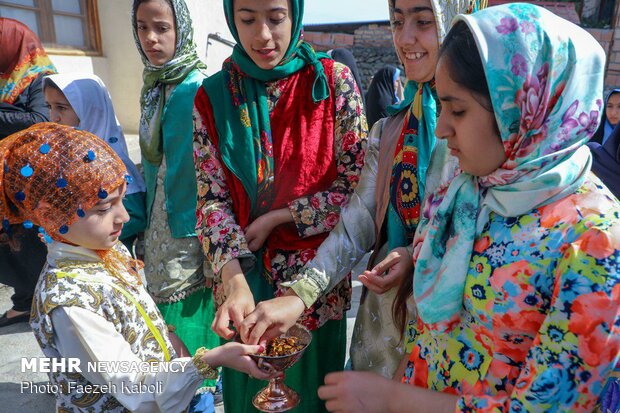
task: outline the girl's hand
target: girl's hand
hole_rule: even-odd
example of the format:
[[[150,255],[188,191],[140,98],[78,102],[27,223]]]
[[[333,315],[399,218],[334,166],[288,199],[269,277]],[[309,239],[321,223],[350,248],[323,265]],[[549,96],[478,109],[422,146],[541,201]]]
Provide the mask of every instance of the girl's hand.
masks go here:
[[[271,211],[257,218],[249,225],[244,229],[245,237],[250,251],[254,252],[259,250],[263,245],[275,227],[284,223],[293,221],[293,218],[290,212],[287,208],[280,209]]]
[[[378,294],[383,294],[389,290],[399,285],[404,277],[412,275],[413,269],[413,261],[411,255],[406,247],[401,247],[393,250],[378,264],[371,271],[364,271],[357,279],[370,290]]]
[[[237,260],[235,259],[224,266],[222,270],[222,279],[226,300],[219,308],[211,326],[214,332],[225,339],[230,339],[235,335],[235,331],[230,328],[231,321],[238,330],[245,317],[253,311],[255,307],[253,295]]]
[[[357,372],[348,371],[331,373],[325,376],[325,385],[318,388],[318,396],[326,402],[326,409],[331,412],[346,413],[384,413],[387,411],[388,399],[393,396],[391,387],[398,384],[377,374],[366,372]]]
[[[254,311],[245,318],[239,329],[242,341],[249,344],[263,343],[286,332],[294,325],[305,310],[305,303],[295,294],[293,290],[289,290],[284,296],[260,302],[256,307]]]
[[[248,345],[236,342],[230,342],[206,352],[204,356],[205,361],[213,367],[223,366],[234,369],[247,374],[254,378],[262,380],[268,380],[283,373],[278,372],[268,372],[259,368],[257,364],[248,355],[260,353],[265,349],[261,346],[257,345]]]

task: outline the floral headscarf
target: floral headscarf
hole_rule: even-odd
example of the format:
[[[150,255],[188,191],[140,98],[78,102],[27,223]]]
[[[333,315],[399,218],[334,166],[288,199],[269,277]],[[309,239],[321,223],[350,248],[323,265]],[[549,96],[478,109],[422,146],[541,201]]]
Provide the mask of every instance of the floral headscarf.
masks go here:
[[[21,22],[6,18],[0,18],[0,102],[13,104],[24,90],[40,75],[56,73],[56,69],[50,60],[36,34]]]
[[[475,239],[487,222],[491,212],[507,217],[515,217],[572,194],[581,186],[590,170],[591,156],[585,144],[596,130],[602,105],[603,78],[605,57],[601,46],[584,30],[544,9],[534,5],[514,3],[490,8],[469,16],[461,15],[455,19],[464,21],[473,33],[481,56],[496,118],[508,161],[488,176],[477,177],[461,172],[451,182],[428,197],[414,243],[415,270],[414,281],[414,294],[420,316],[426,324],[436,324],[437,329],[446,329],[457,318],[462,307],[464,286]]]
[[[140,2],[135,0],[132,11],[132,23],[134,39],[144,65],[143,78],[144,84],[142,88],[140,101],[142,110],[139,129],[141,153],[149,162],[155,165],[160,165],[163,158],[163,151],[161,141],[161,128],[160,121],[164,102],[163,93],[166,85],[180,84],[186,77],[191,72],[196,68],[206,70],[206,65],[199,59],[194,41],[192,21],[188,8],[184,0],[171,0],[175,22],[176,34],[176,46],[173,58],[162,66],[155,66],[150,63],[140,44],[138,34],[136,13]]]

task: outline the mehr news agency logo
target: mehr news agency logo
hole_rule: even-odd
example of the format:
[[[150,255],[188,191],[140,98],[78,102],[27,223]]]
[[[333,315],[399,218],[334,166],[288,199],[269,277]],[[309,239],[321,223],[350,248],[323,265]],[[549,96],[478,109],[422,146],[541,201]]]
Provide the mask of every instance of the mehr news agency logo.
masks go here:
[[[21,372],[44,373],[74,373],[91,372],[112,374],[145,373],[174,372],[184,372],[189,361],[153,362],[131,361],[95,361],[83,363],[79,358],[54,358],[38,357],[36,358],[21,358]],[[142,383],[126,383],[121,380],[120,385],[113,383],[101,385],[92,384],[88,385],[73,381],[68,381],[66,388],[61,389],[59,385],[48,383],[36,383],[29,381],[22,381],[20,387],[20,393],[44,394],[74,392],[85,394],[94,392],[111,393],[160,393],[163,388],[163,383],[158,381],[149,385]]]

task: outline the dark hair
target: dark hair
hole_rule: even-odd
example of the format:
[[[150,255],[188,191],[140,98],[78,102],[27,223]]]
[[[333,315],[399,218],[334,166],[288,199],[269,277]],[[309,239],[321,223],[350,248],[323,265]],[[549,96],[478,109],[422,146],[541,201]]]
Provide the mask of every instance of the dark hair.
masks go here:
[[[172,0],[133,0],[132,11],[133,11],[133,15],[136,16],[139,5],[150,2],[155,1],[163,1],[168,4],[172,11],[173,16],[175,23],[175,27],[176,25],[176,15],[174,7],[173,2]],[[135,20],[133,23],[136,24]]]
[[[473,35],[465,22],[459,21],[449,31],[440,49],[439,58],[443,58],[451,78],[454,82],[470,91],[479,103],[489,112],[494,113],[489,90],[482,61]],[[401,332],[401,339],[407,322],[407,311],[406,302],[413,292],[413,277],[405,277],[400,284],[392,309],[392,314],[394,322]],[[495,123],[496,132],[499,136],[499,129]]]
[[[458,21],[451,29],[448,33],[439,51],[439,58],[444,57],[451,79],[456,83],[469,90],[475,95],[483,99],[479,103],[490,112],[493,112],[488,84],[486,79],[485,72],[481,57],[473,35],[466,23],[463,21]]]

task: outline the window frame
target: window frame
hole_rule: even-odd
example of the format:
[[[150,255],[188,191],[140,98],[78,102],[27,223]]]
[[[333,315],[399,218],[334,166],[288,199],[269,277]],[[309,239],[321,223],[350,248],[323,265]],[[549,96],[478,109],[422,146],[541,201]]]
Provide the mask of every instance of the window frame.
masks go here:
[[[78,0],[83,14],[79,14],[61,11],[54,11],[52,7],[52,0],[34,0],[34,6],[26,6],[0,0],[0,6],[29,11],[36,13],[37,21],[39,25],[39,37],[48,54],[63,55],[85,55],[98,56],[102,55],[101,34],[97,0]],[[60,44],[56,42],[56,34],[54,28],[54,15],[81,18],[84,30],[83,34],[86,45],[84,48],[68,45]]]

